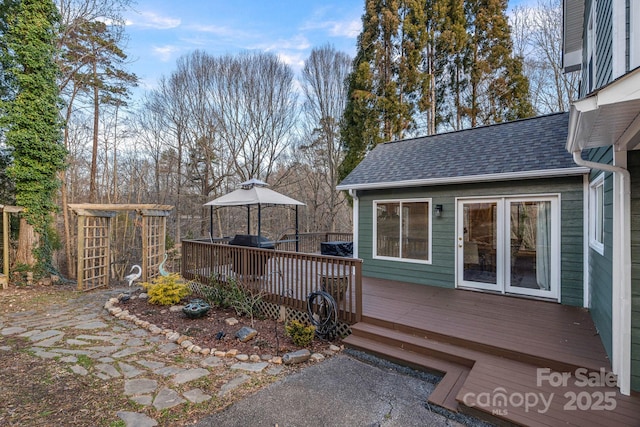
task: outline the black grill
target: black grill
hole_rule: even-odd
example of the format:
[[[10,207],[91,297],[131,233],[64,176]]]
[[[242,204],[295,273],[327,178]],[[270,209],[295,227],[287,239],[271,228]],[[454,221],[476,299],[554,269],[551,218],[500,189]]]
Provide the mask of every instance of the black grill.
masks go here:
[[[261,252],[248,254],[238,253],[232,253],[232,258],[233,268],[236,273],[241,276],[261,276],[266,273],[267,267],[266,265],[270,257],[270,253]],[[254,235],[236,235],[229,243],[229,245],[267,249],[275,250],[275,243],[262,236]]]
[[[229,242],[230,245],[240,246],[261,248],[266,249],[275,249],[275,243],[263,236],[253,235],[241,235],[237,234]]]

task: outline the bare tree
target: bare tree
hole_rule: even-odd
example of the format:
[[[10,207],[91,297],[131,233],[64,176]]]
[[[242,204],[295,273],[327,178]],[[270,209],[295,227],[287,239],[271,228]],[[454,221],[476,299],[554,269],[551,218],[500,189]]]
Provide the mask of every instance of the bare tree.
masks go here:
[[[66,124],[63,136],[65,146],[69,152],[76,151],[78,147],[72,147],[73,141],[71,134],[80,131],[85,132],[85,121],[74,117],[82,109],[75,104],[89,101],[82,96],[87,94],[89,81],[87,69],[92,60],[84,49],[79,49],[81,45],[79,35],[84,34],[88,37],[96,36],[95,31],[86,31],[92,27],[96,28],[109,25],[119,37],[123,37],[124,32],[118,31],[125,24],[121,14],[131,4],[130,0],[57,0],[56,4],[61,17],[57,41],[59,54],[57,62],[61,71],[58,84],[62,96],[65,101],[65,108],[63,112]],[[64,226],[66,257],[68,263],[67,274],[74,277],[70,220],[67,206],[69,202],[75,200],[69,195],[75,192],[68,188],[68,172],[63,170],[60,174],[61,184],[61,198]],[[97,142],[97,131],[96,127],[92,139]],[[97,96],[94,96],[98,109],[100,102]],[[83,129],[74,130],[72,126],[79,126]],[[79,115],[84,119],[91,120],[83,114]],[[86,39],[85,47],[91,44]]]
[[[218,117],[217,129],[225,143],[233,160],[235,172],[240,180],[257,178],[268,181],[276,166],[278,160],[288,145],[296,119],[296,95],[294,90],[293,71],[273,54],[248,52],[234,57],[227,56],[220,59],[212,106]]]
[[[314,217],[314,222],[325,229],[336,231],[336,217],[340,209],[345,207],[345,196],[335,190],[339,177],[339,167],[343,159],[343,148],[340,136],[340,120],[343,114],[347,97],[346,80],[351,69],[351,58],[345,54],[337,51],[332,47],[327,45],[322,47],[313,49],[302,70],[302,85],[304,97],[302,128],[304,132],[304,142],[299,145],[298,158],[306,163],[306,172],[303,176],[306,185],[310,192],[306,198],[311,206],[309,210],[316,214],[327,216],[326,220]]]
[[[565,73],[562,67],[562,2],[558,0],[538,0],[536,5],[531,7],[517,6],[510,17],[513,31],[514,52],[525,58],[524,65],[524,72],[529,79],[532,103],[537,113],[541,114],[568,110],[570,103],[576,98],[580,73]]]

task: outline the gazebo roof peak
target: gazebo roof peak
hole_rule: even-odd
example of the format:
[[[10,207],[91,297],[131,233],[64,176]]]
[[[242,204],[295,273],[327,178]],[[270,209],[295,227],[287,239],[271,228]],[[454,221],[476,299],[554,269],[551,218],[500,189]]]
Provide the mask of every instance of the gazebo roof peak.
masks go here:
[[[249,189],[257,186],[258,187],[268,187],[266,186],[270,185],[263,181],[256,178],[252,178],[240,184],[242,189]]]

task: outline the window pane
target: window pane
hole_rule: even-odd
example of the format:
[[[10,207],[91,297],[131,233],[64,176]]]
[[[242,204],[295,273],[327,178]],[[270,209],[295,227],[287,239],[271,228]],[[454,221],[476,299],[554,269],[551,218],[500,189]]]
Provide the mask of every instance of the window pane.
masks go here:
[[[409,202],[402,204],[402,258],[422,260],[428,260],[428,256],[429,202]]]
[[[376,256],[399,257],[400,212],[400,203],[377,203],[377,247]]]
[[[596,194],[596,212],[594,236],[596,241],[600,243],[604,243],[604,229],[603,225],[604,219],[604,212],[603,193],[604,185],[600,184],[595,188]]]

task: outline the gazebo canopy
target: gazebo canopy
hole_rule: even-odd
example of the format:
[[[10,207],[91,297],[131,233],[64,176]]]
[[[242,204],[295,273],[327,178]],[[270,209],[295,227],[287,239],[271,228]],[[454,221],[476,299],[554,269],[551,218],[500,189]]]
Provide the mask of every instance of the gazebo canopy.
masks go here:
[[[260,180],[252,179],[241,184],[241,188],[213,200],[205,204],[205,206],[233,206],[256,205],[305,205],[305,204],[268,188],[266,183]]]
[[[258,205],[258,236],[261,232],[261,206],[266,205],[294,205],[296,208],[296,235],[298,231],[298,206],[304,206],[305,204],[275,191],[267,188],[268,184],[265,182],[254,178],[241,183],[241,188],[206,203],[203,205],[211,207],[210,220],[211,235],[213,231],[213,216],[212,211],[214,206],[218,207],[227,206],[247,206],[247,233],[250,234],[250,206],[254,205]]]

